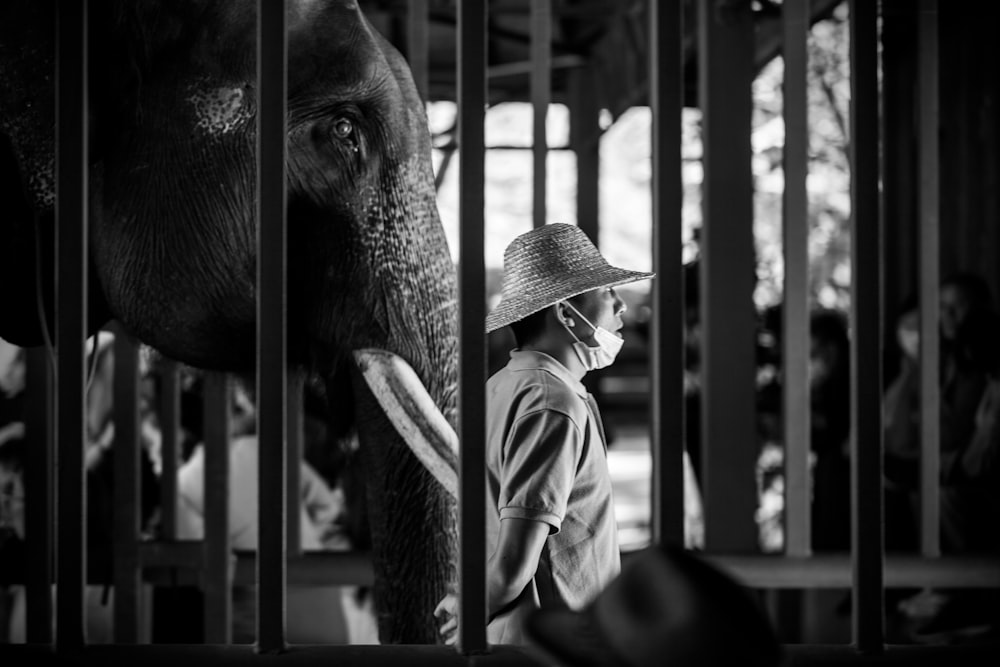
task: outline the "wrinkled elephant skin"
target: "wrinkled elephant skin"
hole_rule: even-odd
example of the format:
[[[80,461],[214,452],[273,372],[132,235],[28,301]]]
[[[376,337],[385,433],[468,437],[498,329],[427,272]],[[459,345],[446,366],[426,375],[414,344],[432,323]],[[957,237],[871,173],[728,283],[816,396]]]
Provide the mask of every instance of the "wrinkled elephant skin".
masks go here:
[[[453,577],[455,541],[454,502],[408,450],[370,392],[351,355],[355,349],[383,349],[407,360],[446,419],[455,426],[455,274],[436,208],[425,115],[404,60],[366,21],[355,2],[288,0],[288,138],[289,328],[291,361],[324,378],[338,433],[358,429],[366,472],[382,642],[431,643],[438,641],[431,612]],[[135,336],[168,356],[198,367],[238,372],[253,370],[255,328],[255,227],[256,3],[249,1],[107,2],[91,1],[90,183],[91,331],[113,317]],[[0,313],[0,337],[24,345],[42,344],[34,279],[39,276],[49,323],[52,317],[51,250],[54,202],[54,4],[29,0],[0,3],[0,234],[5,252],[0,272],[6,303]]]

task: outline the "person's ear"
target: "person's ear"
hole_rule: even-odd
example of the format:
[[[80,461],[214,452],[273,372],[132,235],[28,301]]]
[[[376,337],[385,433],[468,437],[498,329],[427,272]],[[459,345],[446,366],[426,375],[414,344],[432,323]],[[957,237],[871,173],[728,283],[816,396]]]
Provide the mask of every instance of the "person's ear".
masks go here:
[[[559,303],[555,305],[556,319],[569,328],[573,328],[575,324],[574,320],[570,317],[568,307],[563,303]]]

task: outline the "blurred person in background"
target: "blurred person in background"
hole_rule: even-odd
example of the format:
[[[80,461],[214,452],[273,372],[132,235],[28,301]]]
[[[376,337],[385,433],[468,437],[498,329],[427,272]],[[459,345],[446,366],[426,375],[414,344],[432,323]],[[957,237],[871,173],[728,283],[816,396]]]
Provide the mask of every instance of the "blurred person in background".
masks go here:
[[[850,487],[850,462],[849,441],[851,420],[850,405],[850,346],[845,315],[837,310],[821,309],[813,312],[810,318],[811,339],[809,369],[811,414],[810,422],[811,446],[815,457],[813,467],[812,534],[812,548],[817,551],[849,551],[851,546]]]

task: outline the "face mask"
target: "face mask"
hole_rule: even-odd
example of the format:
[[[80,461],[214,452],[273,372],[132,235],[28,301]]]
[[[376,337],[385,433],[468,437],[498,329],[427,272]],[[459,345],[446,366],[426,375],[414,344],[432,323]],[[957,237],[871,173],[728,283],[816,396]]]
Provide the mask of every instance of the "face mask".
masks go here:
[[[587,371],[604,368],[612,364],[620,351],[624,342],[622,338],[607,330],[602,327],[595,327],[574,307],[568,302],[563,302],[575,312],[578,317],[594,331],[594,337],[598,347],[591,347],[579,339],[564,322],[563,325],[576,341],[573,346],[576,355]]]

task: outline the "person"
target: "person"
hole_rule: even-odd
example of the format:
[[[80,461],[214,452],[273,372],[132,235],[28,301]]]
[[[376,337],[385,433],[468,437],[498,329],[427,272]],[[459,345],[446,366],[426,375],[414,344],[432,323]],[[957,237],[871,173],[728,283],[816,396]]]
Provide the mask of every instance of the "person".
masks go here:
[[[516,237],[505,250],[501,300],[486,320],[486,333],[510,325],[517,345],[506,366],[489,378],[487,386],[487,554],[488,639],[492,643],[529,645],[524,625],[528,613],[538,607],[580,608],[589,603],[620,571],[620,558],[605,435],[597,405],[580,380],[589,372],[612,364],[624,341],[619,332],[625,305],[614,287],[650,278],[654,275],[611,266],[581,229],[573,225],[553,222]],[[449,593],[433,611],[446,644],[457,639],[456,596]]]
[[[994,558],[1000,555],[1000,533],[995,528],[1000,522],[1000,352],[996,345],[1000,330],[1000,320],[995,312],[981,310],[970,314],[966,320],[968,335],[969,353],[986,372],[986,386],[975,409],[972,434],[959,448],[940,452],[940,546],[943,554],[974,554]],[[1000,634],[1000,619],[996,611],[1000,606],[1000,593],[988,588],[927,588],[899,603],[898,608],[907,620],[912,638],[919,643],[946,644],[994,639]]]
[[[829,309],[818,309],[810,315],[811,342],[809,367],[811,412],[810,426],[812,451],[816,456],[813,470],[812,535],[812,546],[815,551],[849,551],[851,543],[850,526],[850,460],[849,455],[850,415],[850,354],[847,321],[840,311]]]
[[[942,281],[940,296],[940,452],[942,473],[946,473],[952,461],[957,460],[973,436],[976,425],[976,413],[988,381],[988,356],[996,342],[988,338],[989,322],[994,315],[989,289],[977,275],[959,272]],[[885,393],[885,472],[887,491],[887,548],[909,550],[916,548],[915,518],[916,496],[919,487],[920,453],[920,388],[918,303],[912,298],[905,301],[897,320],[896,335],[901,357],[900,371]],[[943,526],[943,548],[948,548],[949,531]]]
[[[287,592],[288,638],[294,644],[378,644],[377,624],[371,598],[359,598],[355,586],[291,586]],[[228,523],[231,549],[238,551],[256,551],[258,546],[258,458],[257,411],[252,387],[236,382],[233,393],[233,413],[240,418],[230,420],[229,441],[229,482]],[[345,499],[342,489],[331,487],[314,466],[304,459],[299,463],[299,547],[305,552],[332,550],[343,551],[353,548],[342,525]],[[203,440],[195,445],[190,456],[177,471],[179,500],[177,522],[178,538],[184,540],[205,539],[205,444]],[[256,609],[256,586],[232,584],[233,620],[232,632],[234,643],[252,643],[255,637]],[[312,417],[306,416],[307,433],[317,433]]]

